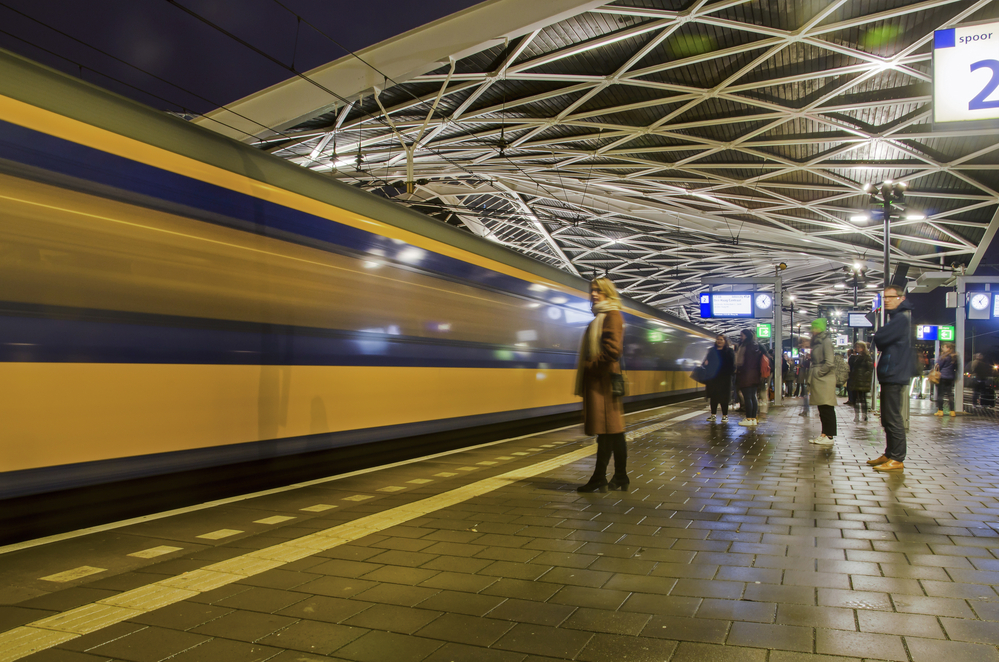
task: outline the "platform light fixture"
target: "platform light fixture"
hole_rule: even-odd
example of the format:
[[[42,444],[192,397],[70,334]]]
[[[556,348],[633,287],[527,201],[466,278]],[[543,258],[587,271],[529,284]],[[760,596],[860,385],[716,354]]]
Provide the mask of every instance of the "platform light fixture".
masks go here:
[[[877,184],[871,185],[865,185],[864,190],[869,193],[871,204],[879,207],[882,214],[884,227],[884,250],[883,255],[884,287],[888,287],[890,283],[890,221],[894,218],[898,219],[905,208],[905,200],[906,184],[902,182],[895,182],[889,178]]]

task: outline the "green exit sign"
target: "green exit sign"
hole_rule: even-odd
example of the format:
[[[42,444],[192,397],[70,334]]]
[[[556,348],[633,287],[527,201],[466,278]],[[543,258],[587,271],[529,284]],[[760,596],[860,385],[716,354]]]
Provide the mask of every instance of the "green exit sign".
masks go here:
[[[938,337],[940,341],[955,341],[955,326],[938,326]]]
[[[767,323],[763,324],[757,324],[756,331],[757,338],[762,339],[768,339],[772,338],[772,324]]]

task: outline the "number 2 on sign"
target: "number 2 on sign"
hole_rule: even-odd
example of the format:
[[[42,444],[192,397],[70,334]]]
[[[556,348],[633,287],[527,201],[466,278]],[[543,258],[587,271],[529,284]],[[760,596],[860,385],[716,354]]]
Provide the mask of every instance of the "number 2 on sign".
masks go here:
[[[978,110],[995,108],[999,108],[999,100],[986,101],[986,100],[999,85],[999,61],[995,60],[982,60],[971,64],[969,69],[973,72],[981,68],[987,68],[991,70],[992,75],[989,81],[981,91],[968,103],[968,110]]]

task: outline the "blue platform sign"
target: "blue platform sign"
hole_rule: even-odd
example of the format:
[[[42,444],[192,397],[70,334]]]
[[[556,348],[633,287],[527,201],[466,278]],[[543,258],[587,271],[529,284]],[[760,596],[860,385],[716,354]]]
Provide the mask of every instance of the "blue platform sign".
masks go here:
[[[933,341],[938,340],[938,327],[934,325],[917,325],[917,340],[931,340]]]
[[[700,315],[702,319],[711,319],[711,297],[710,293],[702,293],[700,296]]]

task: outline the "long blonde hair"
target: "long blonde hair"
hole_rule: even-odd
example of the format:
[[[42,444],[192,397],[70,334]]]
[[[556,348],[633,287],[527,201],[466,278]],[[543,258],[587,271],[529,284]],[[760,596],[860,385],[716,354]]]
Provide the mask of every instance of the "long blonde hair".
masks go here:
[[[621,300],[620,295],[612,281],[609,278],[603,277],[591,279],[590,285],[591,291],[594,286],[609,300],[621,306]]]

